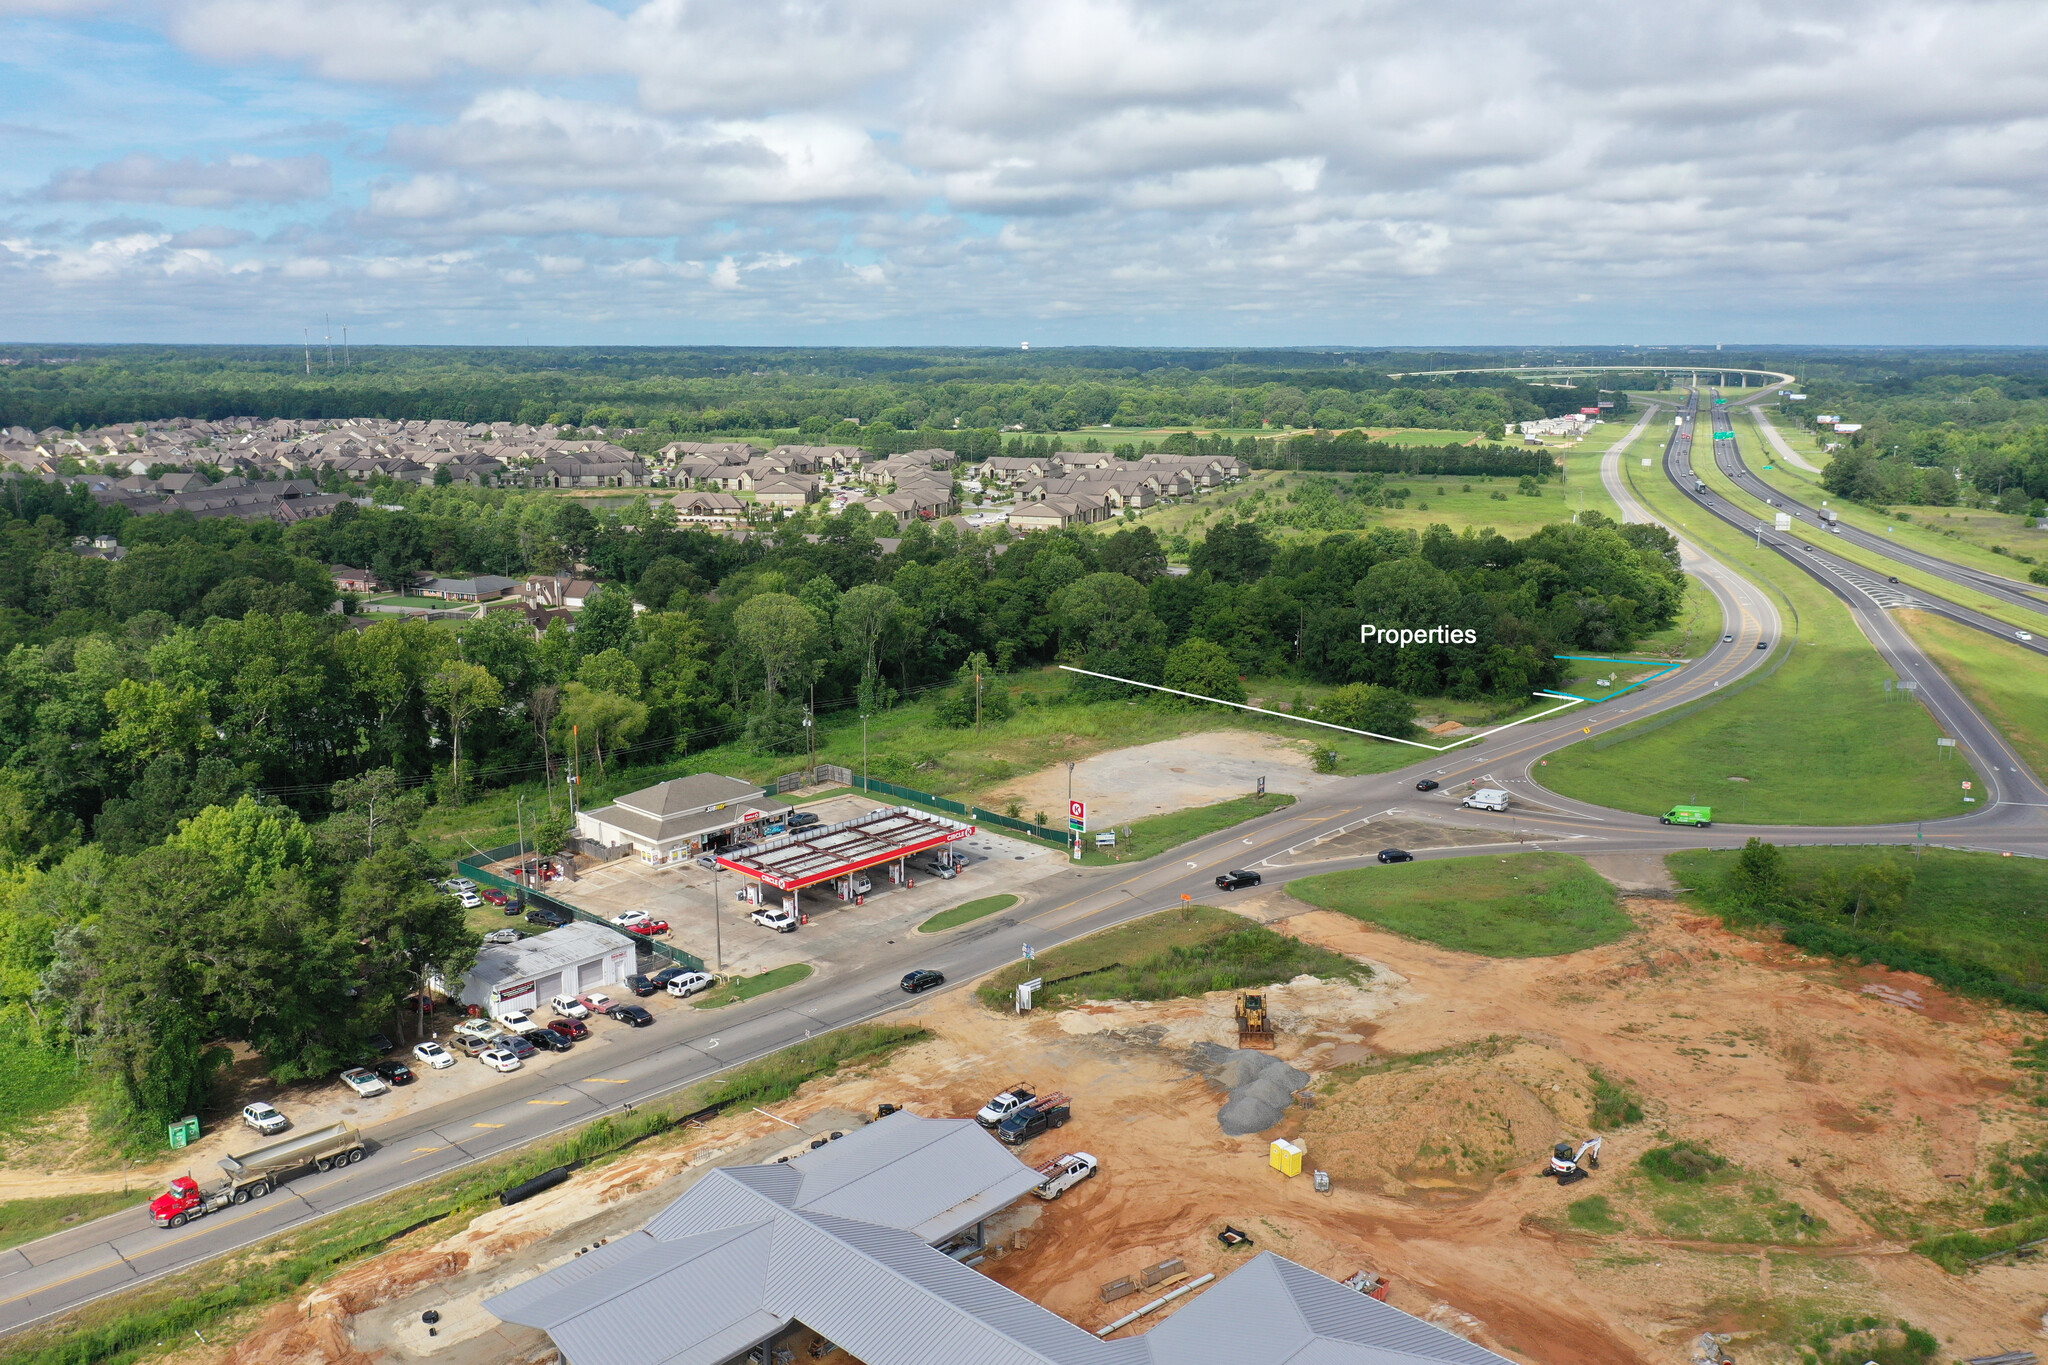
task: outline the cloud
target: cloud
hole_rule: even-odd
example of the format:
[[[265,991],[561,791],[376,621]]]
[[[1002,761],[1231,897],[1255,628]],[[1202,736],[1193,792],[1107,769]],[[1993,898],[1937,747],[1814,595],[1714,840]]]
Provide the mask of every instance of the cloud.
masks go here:
[[[60,170],[41,190],[41,198],[57,201],[155,203],[189,207],[216,207],[252,203],[279,204],[326,197],[331,189],[329,162],[320,155],[272,159],[237,154],[220,161],[203,162],[194,156],[173,160],[144,151],[85,168]]]
[[[1393,5],[1337,0],[991,0],[975,7],[924,0],[356,0],[169,0],[131,14],[206,63],[186,77],[220,146],[198,144],[132,92],[164,78],[115,47],[93,65],[112,132],[79,131],[83,169],[23,161],[28,198],[159,206],[165,220],[47,231],[11,227],[0,287],[35,316],[119,315],[129,297],[266,319],[317,290],[421,312],[408,336],[458,338],[475,318],[602,319],[622,337],[662,337],[678,315],[702,325],[892,338],[1032,318],[1131,340],[1391,339],[1553,339],[1567,334],[1720,332],[1731,315],[1797,336],[1843,336],[1877,318],[1887,339],[2038,340],[2048,282],[2048,6],[2014,0],[1746,0],[1710,13],[1599,0],[1541,13],[1500,0]],[[295,138],[346,147],[328,160],[222,154]]]

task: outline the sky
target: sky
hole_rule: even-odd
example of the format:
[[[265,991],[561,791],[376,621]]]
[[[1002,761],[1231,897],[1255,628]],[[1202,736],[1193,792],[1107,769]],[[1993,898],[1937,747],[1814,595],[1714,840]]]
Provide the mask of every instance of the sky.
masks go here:
[[[1807,0],[1699,5],[1583,0],[1564,7],[1493,0],[857,0],[0,0],[0,341],[298,343],[305,331],[380,343],[1393,345],[1762,343],[2042,344],[2048,333],[2048,7],[2037,0]]]

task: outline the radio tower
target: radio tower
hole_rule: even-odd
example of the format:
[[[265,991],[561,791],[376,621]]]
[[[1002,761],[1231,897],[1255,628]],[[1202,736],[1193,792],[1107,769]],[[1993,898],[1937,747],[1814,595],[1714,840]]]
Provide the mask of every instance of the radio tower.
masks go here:
[[[302,333],[305,350],[305,374],[310,377],[310,350],[309,329],[302,329]]]
[[[331,373],[332,363],[331,315],[324,314],[325,329],[324,338],[326,349],[326,368]]]

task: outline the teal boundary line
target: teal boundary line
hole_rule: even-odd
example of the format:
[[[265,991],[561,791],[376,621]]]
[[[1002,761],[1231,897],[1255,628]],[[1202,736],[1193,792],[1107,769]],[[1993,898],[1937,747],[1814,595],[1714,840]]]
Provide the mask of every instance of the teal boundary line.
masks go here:
[[[1555,692],[1549,695],[1571,698],[1591,705],[1610,701],[1628,692],[1658,681],[1683,667],[1686,661],[1671,663],[1660,661],[1609,658],[1598,656],[1560,656],[1552,657],[1563,660],[1660,666],[1660,671],[1633,684],[1607,695],[1592,697],[1579,697],[1574,694]]]

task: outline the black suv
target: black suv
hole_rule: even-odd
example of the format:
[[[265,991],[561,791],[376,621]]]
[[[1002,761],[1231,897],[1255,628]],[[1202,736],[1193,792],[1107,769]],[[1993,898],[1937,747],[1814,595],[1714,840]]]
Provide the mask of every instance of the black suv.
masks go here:
[[[1232,870],[1215,878],[1215,885],[1221,890],[1228,891],[1262,884],[1260,874],[1247,870]]]
[[[635,973],[625,977],[623,982],[635,996],[642,997],[650,996],[662,989],[665,983],[658,984],[647,975]]]
[[[544,907],[529,910],[524,917],[529,923],[546,927],[559,927],[569,924],[573,917],[562,911]]]
[[[916,994],[943,984],[944,980],[943,974],[937,971],[928,969],[919,969],[906,974],[901,981],[901,989],[907,993]]]

